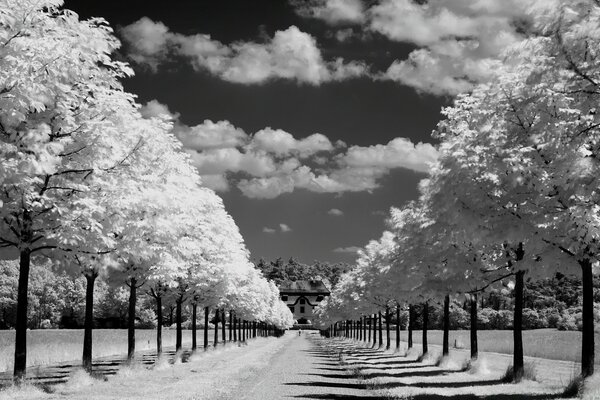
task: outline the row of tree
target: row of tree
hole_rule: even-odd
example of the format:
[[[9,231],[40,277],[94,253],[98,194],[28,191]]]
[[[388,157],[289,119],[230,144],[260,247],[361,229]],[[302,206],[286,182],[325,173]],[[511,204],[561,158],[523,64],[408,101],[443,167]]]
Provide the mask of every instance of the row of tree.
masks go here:
[[[578,273],[581,282],[582,312],[581,377],[586,378],[594,373],[594,319],[593,266],[599,262],[600,223],[600,116],[597,109],[600,97],[600,5],[593,0],[555,1],[539,14],[525,16],[530,22],[524,29],[522,41],[507,50],[502,60],[490,66],[496,72],[493,80],[476,86],[471,93],[461,95],[443,113],[445,117],[434,132],[434,137],[440,141],[438,158],[429,177],[420,183],[420,199],[399,209],[392,209],[389,218],[390,231],[385,232],[380,240],[369,243],[359,254],[356,267],[341,279],[329,300],[318,310],[323,323],[358,318],[391,306],[421,304],[425,345],[429,302],[444,301],[444,355],[448,350],[449,306],[450,296],[456,293],[468,294],[471,306],[471,328],[476,341],[478,294],[502,281],[513,290],[514,380],[519,381],[524,373],[522,330],[525,276],[550,278],[557,272],[567,275]]]
[[[20,381],[26,376],[26,337],[30,266],[33,259],[50,259],[57,268],[83,274],[86,280],[85,323],[83,365],[91,369],[94,286],[98,276],[107,276],[126,285],[128,290],[129,358],[134,356],[135,314],[138,291],[144,286],[155,296],[159,320],[162,312],[161,300],[168,293],[174,292],[178,322],[183,304],[233,310],[239,319],[286,327],[292,323],[291,313],[279,299],[278,289],[254,268],[237,227],[217,195],[204,187],[177,139],[170,132],[171,122],[161,117],[143,118],[133,95],[123,90],[120,80],[133,74],[129,66],[111,57],[120,44],[105,20],[97,18],[81,21],[75,13],[61,8],[62,0],[0,0],[0,195],[0,255],[6,259],[18,259],[19,265],[14,372],[15,380]]]

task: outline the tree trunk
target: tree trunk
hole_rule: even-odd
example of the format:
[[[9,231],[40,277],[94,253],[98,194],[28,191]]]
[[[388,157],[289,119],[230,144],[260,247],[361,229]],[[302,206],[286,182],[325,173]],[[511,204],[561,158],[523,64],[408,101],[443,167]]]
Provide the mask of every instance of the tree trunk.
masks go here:
[[[85,275],[86,281],[85,319],[84,326],[83,355],[82,358],[82,365],[85,371],[92,373],[92,334],[94,322],[93,319],[94,284],[98,273],[93,272]]]
[[[129,308],[128,309],[128,355],[127,357],[129,363],[134,359],[135,351],[135,314],[137,295],[136,293],[137,289],[137,281],[135,278],[131,278],[129,283],[130,285]]]
[[[471,356],[471,360],[476,360],[478,357],[478,349],[477,326],[477,297],[476,293],[471,295],[470,310],[470,342]]]
[[[382,319],[382,315],[381,311],[378,311],[378,321],[379,339],[379,347],[382,347],[383,345],[383,332]]]
[[[358,338],[361,342],[363,339],[363,318],[362,315],[359,319],[358,326]]]
[[[234,313],[233,320],[233,341],[236,342],[237,342],[237,315],[236,317]]]
[[[242,335],[242,319],[240,318],[238,318],[237,327],[238,325],[238,340],[241,342],[243,342]]]
[[[515,295],[514,316],[513,329],[514,348],[513,361],[514,381],[519,383],[522,379],[524,374],[523,341],[522,340],[522,321],[523,303],[524,281],[524,271],[517,271],[515,277],[515,287],[514,291]]]
[[[180,351],[182,348],[182,301],[181,297],[176,300],[176,352]]]
[[[157,321],[157,334],[156,338],[157,342],[157,358],[160,358],[162,354],[162,329],[163,319],[162,300],[162,296],[159,292],[155,297],[156,301]]]
[[[396,310],[396,349],[399,350],[400,348],[400,307],[401,306],[397,305]]]
[[[409,304],[408,317],[408,346],[407,344],[408,349],[409,349],[413,347],[413,306]]]
[[[226,342],[226,315],[224,307],[221,311],[221,321],[222,321],[221,325],[222,341],[224,345]]]
[[[205,351],[208,347],[208,334],[209,314],[209,307],[205,307],[204,312],[204,341],[203,346]]]
[[[230,310],[229,315],[229,341],[231,342],[233,339],[232,331],[233,329],[233,311]]]
[[[219,310],[217,309],[215,309],[215,318],[214,331],[214,335],[213,346],[216,348],[218,344],[219,328],[218,330],[219,322]]]
[[[376,346],[377,341],[376,340],[376,325],[377,321],[376,314],[373,314],[371,320],[371,328],[373,339],[373,347]]]
[[[15,340],[14,376],[15,382],[20,384],[26,377],[27,331],[28,287],[29,273],[30,269],[31,253],[30,249],[27,248],[20,251],[20,262],[18,288],[17,309],[17,314],[15,330]]]
[[[390,313],[389,306],[386,306],[386,350],[389,350],[391,347],[390,325]]]
[[[590,376],[594,373],[595,352],[594,333],[594,320],[593,279],[592,264],[589,259],[584,259],[580,264],[582,271],[583,300],[582,311],[582,343],[581,372],[582,377],[586,378]]]
[[[192,351],[195,351],[197,348],[197,303],[194,302],[192,305],[192,319],[191,323],[192,335]]]
[[[257,336],[257,323],[258,322],[254,321],[253,322],[252,328],[253,338],[256,338]]]
[[[450,313],[450,299],[448,293],[444,299],[443,325],[443,347],[442,356],[449,356],[449,335]]]
[[[423,304],[423,317],[422,338],[422,350],[423,356],[427,354],[428,352],[428,339],[427,335],[428,323],[428,301]]]

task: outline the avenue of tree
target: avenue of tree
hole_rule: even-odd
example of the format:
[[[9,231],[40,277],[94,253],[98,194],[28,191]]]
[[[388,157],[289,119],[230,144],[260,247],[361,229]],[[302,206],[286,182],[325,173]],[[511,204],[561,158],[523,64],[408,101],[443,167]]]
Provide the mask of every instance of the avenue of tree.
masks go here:
[[[444,332],[443,355],[448,355],[449,304],[452,296],[466,296],[471,303],[471,356],[477,358],[477,296],[498,284],[508,285],[514,292],[514,333],[513,380],[520,381],[524,374],[522,330],[525,277],[550,278],[557,273],[580,276],[582,302],[582,333],[581,378],[585,379],[594,373],[594,335],[593,266],[599,263],[600,225],[600,117],[597,109],[600,97],[600,4],[593,0],[555,1],[536,8],[535,14],[525,16],[524,39],[507,50],[500,61],[489,67],[495,70],[494,78],[457,97],[452,106],[443,110],[444,117],[432,135],[439,141],[439,157],[428,178],[421,182],[419,199],[389,213],[389,231],[360,251],[355,267],[341,278],[332,295],[318,310],[322,323],[335,331],[364,328],[372,321],[381,321],[381,314],[404,308],[409,310],[408,344],[412,346],[412,322],[416,303],[422,311],[423,352],[427,353],[427,320],[431,303],[444,303]]]
[[[217,313],[223,322],[227,310],[233,328],[238,327],[244,336],[250,328],[268,331],[291,326],[292,315],[280,300],[277,287],[254,268],[237,227],[217,195],[204,187],[177,139],[170,132],[171,122],[161,118],[143,118],[133,95],[124,91],[120,80],[133,74],[128,65],[111,56],[120,45],[105,20],[97,18],[81,21],[75,13],[61,8],[62,0],[1,0],[0,9],[0,257],[19,261],[19,269],[15,335],[14,377],[18,383],[25,378],[27,359],[26,335],[30,268],[32,261],[50,260],[56,269],[84,275],[86,282],[85,329],[82,358],[84,368],[91,370],[94,287],[98,277],[110,276],[111,281],[126,286],[129,292],[129,313],[128,357],[133,360],[135,352],[135,309],[140,290],[148,291],[156,298],[158,316],[162,314],[161,299],[166,295],[175,297],[178,333],[177,348],[181,347],[181,308],[186,303],[202,311],[207,321],[210,312]],[[161,353],[161,332],[158,324],[157,349]]]

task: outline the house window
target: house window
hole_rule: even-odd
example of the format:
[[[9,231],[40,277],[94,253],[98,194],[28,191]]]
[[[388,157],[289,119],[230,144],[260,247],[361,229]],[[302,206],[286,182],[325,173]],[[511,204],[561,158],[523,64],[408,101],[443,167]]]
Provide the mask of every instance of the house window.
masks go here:
[[[282,295],[281,298],[282,301],[286,301],[288,300],[288,296],[286,295]]]
[[[300,308],[300,313],[305,313],[305,308],[306,307],[302,306]]]
[[[305,304],[305,299],[300,299],[299,303],[301,304]]]
[[[293,306],[289,306],[290,311],[293,313],[295,312],[295,307]]]

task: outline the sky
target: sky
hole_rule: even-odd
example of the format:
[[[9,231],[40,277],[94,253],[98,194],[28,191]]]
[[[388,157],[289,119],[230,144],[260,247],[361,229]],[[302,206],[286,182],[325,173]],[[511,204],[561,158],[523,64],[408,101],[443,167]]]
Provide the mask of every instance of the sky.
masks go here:
[[[301,261],[353,262],[358,248],[381,235],[389,208],[418,198],[417,183],[425,177],[437,154],[431,134],[441,117],[441,108],[450,104],[455,95],[484,80],[503,49],[519,38],[518,19],[523,7],[519,1],[467,0],[443,1],[375,0],[175,0],[170,2],[141,0],[66,0],[65,7],[78,13],[81,18],[104,17],[124,44],[116,56],[130,63],[136,75],[124,82],[125,89],[137,95],[146,117],[166,116],[174,122],[173,130],[207,185],[218,192],[239,227],[254,260],[293,257]]]

